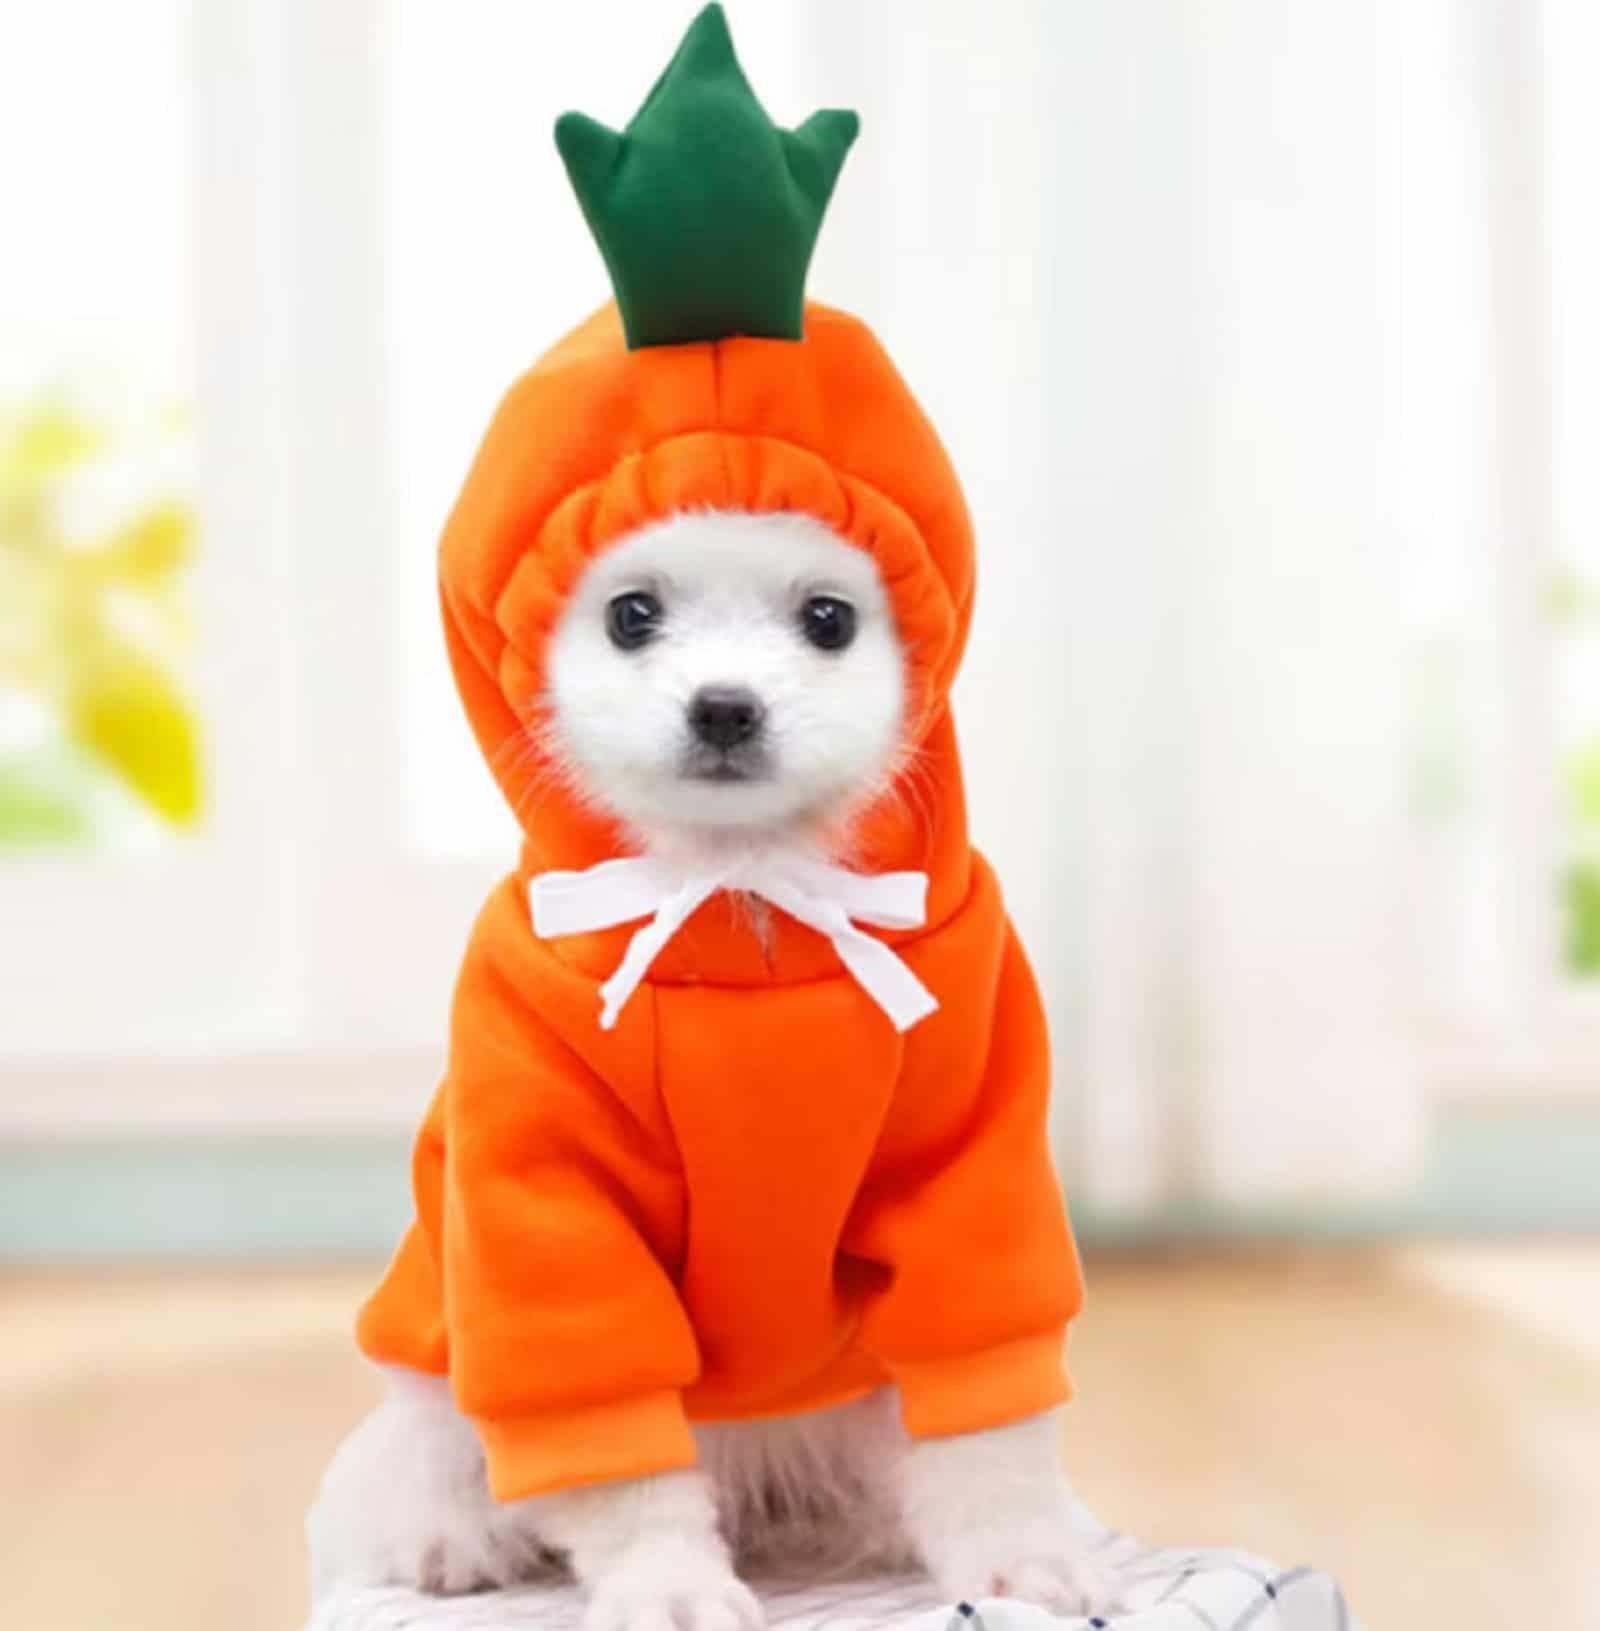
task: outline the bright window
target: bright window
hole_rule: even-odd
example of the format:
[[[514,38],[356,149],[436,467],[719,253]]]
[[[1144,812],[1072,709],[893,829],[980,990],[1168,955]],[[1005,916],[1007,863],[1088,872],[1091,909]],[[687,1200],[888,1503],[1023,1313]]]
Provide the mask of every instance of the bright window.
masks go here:
[[[196,824],[202,803],[202,749],[194,683],[189,563],[196,546],[190,435],[192,389],[184,86],[184,8],[173,3],[110,8],[71,0],[10,17],[0,28],[0,149],[6,153],[6,247],[0,273],[0,854],[39,847],[146,848]]]

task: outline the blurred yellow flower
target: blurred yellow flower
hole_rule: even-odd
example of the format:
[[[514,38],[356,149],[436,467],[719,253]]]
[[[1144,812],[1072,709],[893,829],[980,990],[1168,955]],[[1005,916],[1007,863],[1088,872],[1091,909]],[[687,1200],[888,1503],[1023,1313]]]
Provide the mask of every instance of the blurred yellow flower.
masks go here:
[[[194,517],[171,458],[184,433],[170,414],[132,428],[99,423],[62,401],[45,401],[0,419],[0,846],[85,839],[96,831],[108,783],[175,828],[194,825],[202,807],[200,730],[183,671],[189,640],[184,574],[193,553]]]

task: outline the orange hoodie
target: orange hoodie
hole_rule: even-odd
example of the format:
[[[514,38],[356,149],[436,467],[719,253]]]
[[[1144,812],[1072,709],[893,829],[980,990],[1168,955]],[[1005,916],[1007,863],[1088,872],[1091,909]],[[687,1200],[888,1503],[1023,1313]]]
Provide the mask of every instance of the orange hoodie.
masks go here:
[[[1047,1044],[1035,986],[989,868],[969,844],[948,689],[969,627],[973,544],[962,493],[937,437],[867,327],[842,313],[807,304],[802,339],[732,338],[628,348],[616,306],[601,309],[514,385],[490,427],[441,542],[442,605],[452,666],[476,736],[525,831],[520,866],[491,896],[475,927],[455,995],[448,1071],[422,1127],[413,1160],[416,1218],[358,1324],[369,1357],[446,1377],[483,1438],[493,1492],[501,1500],[692,1464],[690,1423],[817,1410],[894,1382],[912,1435],[967,1432],[1031,1415],[1066,1398],[1063,1332],[1081,1304],[1081,1276],[1047,1147]],[[627,851],[617,827],[562,793],[525,752],[552,626],[588,561],[637,527],[691,507],[809,513],[876,559],[911,663],[917,785],[885,797],[860,823],[853,859],[863,870],[916,869],[929,875],[927,923],[883,938],[937,998],[938,1009],[901,1034],[845,968],[829,939],[779,912],[760,936],[726,893],[713,896],[671,937],[612,1030],[601,1029],[599,987],[619,964],[634,925],[543,941],[532,932],[527,886],[544,872],[586,868]]]

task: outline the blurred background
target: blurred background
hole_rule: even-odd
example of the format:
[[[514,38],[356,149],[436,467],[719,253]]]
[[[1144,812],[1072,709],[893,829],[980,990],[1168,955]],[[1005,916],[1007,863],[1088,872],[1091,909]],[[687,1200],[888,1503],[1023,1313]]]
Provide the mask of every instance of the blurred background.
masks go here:
[[[855,105],[865,126],[824,229],[810,289],[874,324],[942,430],[968,485],[983,554],[977,627],[958,699],[977,836],[996,862],[1045,989],[1056,1038],[1058,1154],[1091,1267],[1068,1449],[1084,1493],[1111,1521],[1164,1540],[1231,1542],[1334,1569],[1371,1625],[1587,1624],[1600,1539],[1600,378],[1599,13],[1583,0],[1077,0],[732,0],[743,62],[776,118]],[[304,1608],[297,1527],[320,1463],[371,1393],[346,1337],[351,1312],[406,1218],[408,1136],[439,1071],[449,990],[471,916],[513,856],[514,828],[463,728],[436,628],[431,550],[499,391],[607,291],[548,134],[569,105],[623,124],[669,54],[691,8],[658,0],[203,0],[0,0],[0,1495],[0,1608],[28,1627],[292,1628]]]

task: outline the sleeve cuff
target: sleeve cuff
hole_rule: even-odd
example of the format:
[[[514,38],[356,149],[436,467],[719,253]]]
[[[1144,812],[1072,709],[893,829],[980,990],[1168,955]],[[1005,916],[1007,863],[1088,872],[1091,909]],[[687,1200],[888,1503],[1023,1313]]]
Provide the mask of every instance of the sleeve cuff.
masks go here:
[[[1001,1426],[1053,1409],[1071,1397],[1072,1389],[1065,1365],[1065,1330],[1044,1336],[1024,1338],[970,1355],[890,1364],[890,1369],[901,1391],[902,1420],[909,1434],[915,1438],[941,1437]]]
[[[692,1466],[697,1455],[679,1393],[669,1390],[630,1400],[578,1410],[543,1413],[495,1421],[479,1420],[476,1425],[485,1451],[491,1492],[497,1501],[510,1502],[563,1489],[642,1476]]]

